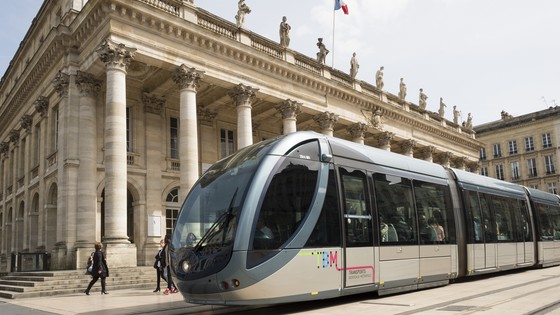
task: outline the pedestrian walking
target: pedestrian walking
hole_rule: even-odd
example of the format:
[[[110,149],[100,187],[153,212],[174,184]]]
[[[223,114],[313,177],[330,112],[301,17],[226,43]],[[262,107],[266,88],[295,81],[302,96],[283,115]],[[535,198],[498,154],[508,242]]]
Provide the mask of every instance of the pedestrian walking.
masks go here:
[[[171,238],[170,235],[166,235],[164,239],[163,255],[162,256],[163,276],[164,278],[167,282],[167,288],[164,292],[166,295],[170,293],[177,293],[178,291],[172,279],[170,269],[170,259],[169,246],[171,242]]]
[[[156,289],[152,292],[160,292],[160,281],[162,277],[163,279],[163,272],[162,257],[164,254],[163,249],[165,244],[163,239],[161,239],[160,242],[160,247],[156,255],[155,256],[155,260],[154,267],[156,270]]]
[[[92,276],[93,277],[84,293],[88,295],[93,285],[96,283],[99,278],[101,278],[101,294],[109,294],[106,290],[106,279],[109,275],[109,270],[107,264],[105,255],[103,251],[102,252],[103,245],[100,241],[95,244],[95,251],[93,255]]]

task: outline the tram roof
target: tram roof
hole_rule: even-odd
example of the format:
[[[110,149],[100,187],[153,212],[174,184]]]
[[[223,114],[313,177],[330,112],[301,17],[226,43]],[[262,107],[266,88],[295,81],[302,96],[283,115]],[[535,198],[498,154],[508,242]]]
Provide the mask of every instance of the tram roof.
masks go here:
[[[558,205],[560,202],[559,198],[557,195],[542,191],[537,189],[526,187],[527,190],[530,196],[533,200],[551,204]]]
[[[445,168],[438,164],[409,157],[404,155],[391,152],[339,138],[331,137],[318,133],[310,131],[294,132],[286,136],[290,143],[299,142],[312,139],[326,139],[329,143],[334,157],[340,157],[372,164],[379,166],[420,174],[424,174],[445,179],[448,178]]]
[[[525,197],[526,193],[523,187],[519,185],[501,180],[496,179],[486,176],[479,175],[474,173],[452,168],[451,170],[455,175],[459,183],[470,187],[467,188],[479,188],[475,190],[485,190],[500,191],[506,194],[513,194]]]

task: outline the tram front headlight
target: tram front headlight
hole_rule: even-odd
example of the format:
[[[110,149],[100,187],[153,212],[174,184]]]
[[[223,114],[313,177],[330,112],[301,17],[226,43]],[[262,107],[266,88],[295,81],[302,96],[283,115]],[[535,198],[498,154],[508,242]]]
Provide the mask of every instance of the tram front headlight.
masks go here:
[[[181,267],[183,271],[183,272],[187,273],[189,270],[190,266],[189,262],[185,260],[185,261],[182,262]]]

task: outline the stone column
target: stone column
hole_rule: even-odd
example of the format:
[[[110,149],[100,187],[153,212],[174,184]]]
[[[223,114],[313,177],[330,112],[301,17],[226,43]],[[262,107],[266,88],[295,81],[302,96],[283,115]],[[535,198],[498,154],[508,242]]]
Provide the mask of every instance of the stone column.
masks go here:
[[[282,114],[283,124],[283,134],[285,135],[297,131],[296,123],[297,119],[297,115],[301,114],[301,107],[302,103],[288,99],[282,102],[276,109]]]
[[[30,182],[32,178],[30,172],[31,162],[33,156],[31,151],[33,138],[32,135],[32,122],[33,120],[31,115],[25,114],[21,119],[20,124],[23,131],[23,137],[25,141],[24,145],[22,149],[24,154],[22,157],[23,167],[23,179],[22,186],[23,188],[26,182]],[[30,228],[37,228],[31,225],[33,222],[37,222],[37,218],[35,214],[30,211],[32,204],[30,196],[30,189],[25,189],[23,196],[23,200],[27,200],[26,209],[23,220],[24,227],[23,228],[24,233],[23,244],[23,248],[33,252],[36,250],[36,229],[32,234]],[[32,241],[33,238],[34,244]]]
[[[126,80],[127,68],[132,59],[136,49],[124,47],[124,44],[117,44],[107,38],[97,49],[100,59],[106,64],[106,92],[104,148],[105,152],[104,160],[105,164],[105,234],[102,239],[106,244],[107,255],[111,252],[117,259],[111,259],[113,266],[136,266],[136,255],[134,247],[134,257],[131,256],[131,249],[127,234],[127,159],[126,136]]]
[[[435,147],[433,146],[429,146],[422,148],[422,155],[424,160],[426,161],[433,162],[433,154],[435,151]]]
[[[411,139],[407,139],[409,140],[406,140],[401,143],[401,147],[403,151],[403,154],[410,157],[413,157],[413,150],[415,146],[415,140]]]
[[[172,78],[177,85],[180,91],[180,134],[179,141],[180,163],[180,184],[179,199],[183,200],[186,196],[193,185],[199,177],[199,162],[197,108],[196,107],[196,93],[199,82],[203,77],[204,72],[192,68],[188,68],[184,64],[175,69]]]
[[[0,182],[0,194],[3,195],[2,201],[7,197],[6,188],[10,185],[7,184],[8,180],[8,173],[7,166],[9,159],[9,142],[0,142],[0,165],[1,167],[0,172],[0,176],[2,176],[2,180]],[[1,232],[0,237],[0,252],[6,253],[9,252],[8,243],[7,239],[13,239],[12,235],[7,235],[7,226],[3,225],[6,223],[7,219],[8,212],[5,212],[4,217],[4,222],[0,223],[4,226]],[[9,260],[9,257],[6,257],[6,260]]]
[[[357,143],[364,144],[364,135],[368,128],[367,124],[360,122],[354,124],[347,128],[347,131],[351,134],[353,141]]]
[[[65,168],[65,161],[67,158],[67,134],[69,133],[67,121],[68,121],[68,99],[70,79],[69,75],[60,71],[56,76],[52,82],[56,91],[60,98],[58,105],[58,125],[57,144],[57,150],[56,154],[57,158],[57,183],[58,189],[57,198],[56,221],[56,242],[54,248],[51,253],[51,269],[67,269],[66,262],[68,258],[69,226],[68,227],[70,206],[69,204],[70,188],[70,183],[67,170]]]
[[[379,134],[378,138],[379,144],[381,149],[388,151],[391,151],[391,141],[392,141],[394,137],[394,133],[386,131],[380,134]]]
[[[252,101],[256,96],[257,88],[253,88],[240,83],[229,92],[229,96],[231,97],[237,109],[237,148],[238,150],[250,145],[253,143],[251,109],[252,111]]]
[[[77,202],[77,221],[76,225],[77,235],[76,245],[78,265],[86,259],[89,255],[96,239],[95,232],[100,223],[96,220],[97,204],[97,140],[96,117],[96,101],[101,85],[101,83],[90,74],[84,72],[78,71],[75,79],[77,87],[80,93],[79,112],[79,126],[80,124],[79,134],[78,153],[80,164],[78,172],[79,179],[78,186],[78,194],[80,197]]]
[[[338,119],[340,117],[339,116],[333,113],[329,112],[324,112],[313,117],[314,121],[319,125],[321,129],[321,133],[328,136],[333,136],[334,125]]]
[[[145,117],[146,153],[146,201],[145,206],[139,206],[142,210],[142,222],[150,222],[150,215],[157,216],[163,219],[165,214],[165,210],[162,206],[162,194],[163,180],[161,164],[162,156],[162,139],[166,138],[161,126],[169,126],[164,119],[165,107],[166,99],[161,96],[150,93],[144,93],[142,96],[142,102],[144,107]],[[165,232],[165,220],[161,220],[159,228],[159,235],[151,238],[146,231],[145,231],[146,239],[143,245],[143,255],[139,255],[141,260],[149,262],[153,262],[154,253],[157,253],[159,242]],[[145,223],[139,229],[147,230],[147,224]],[[137,243],[139,249],[141,245]]]
[[[46,161],[46,154],[45,147],[48,131],[47,124],[48,111],[49,99],[44,96],[39,96],[33,104],[36,110],[40,115],[40,133],[39,137],[40,141],[38,158],[39,163],[38,174],[44,174],[47,167],[46,163],[40,161]],[[41,250],[46,251],[47,249],[46,239],[47,221],[46,208],[43,206],[39,206],[39,223],[38,240],[39,248],[36,250]],[[47,188],[45,184],[45,179],[43,176],[39,176],[39,195],[40,200],[39,204],[42,205],[46,203],[48,199],[45,192]]]

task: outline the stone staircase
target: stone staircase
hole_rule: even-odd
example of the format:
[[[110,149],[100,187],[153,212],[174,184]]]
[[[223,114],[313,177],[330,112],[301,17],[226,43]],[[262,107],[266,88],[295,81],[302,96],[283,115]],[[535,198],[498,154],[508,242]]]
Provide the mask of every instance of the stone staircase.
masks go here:
[[[64,295],[78,293],[83,293],[92,277],[85,274],[85,270],[66,270],[64,271],[15,272],[0,275],[0,298],[10,299],[59,295]],[[146,267],[141,267],[117,268],[110,269],[110,277],[107,278],[107,291],[123,289],[137,288],[154,289],[156,284],[156,270],[152,267]],[[99,293],[101,289],[100,279],[93,286],[91,293]]]

